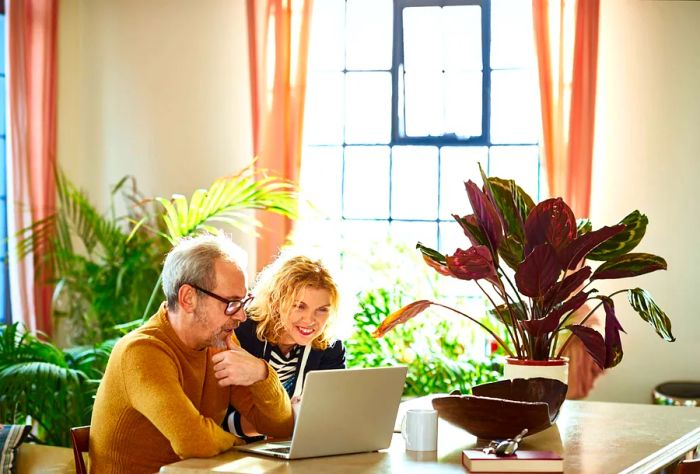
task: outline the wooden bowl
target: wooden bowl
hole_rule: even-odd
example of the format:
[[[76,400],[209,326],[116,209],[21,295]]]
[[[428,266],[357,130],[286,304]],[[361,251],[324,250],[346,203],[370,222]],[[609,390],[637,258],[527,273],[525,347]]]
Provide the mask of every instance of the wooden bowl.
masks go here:
[[[480,438],[489,439],[497,439],[512,438],[521,432],[524,428],[528,429],[528,436],[550,427],[555,421],[566,395],[567,385],[557,380],[541,378],[509,379],[472,387],[473,395],[453,395],[434,398],[432,402],[440,417],[453,424]]]

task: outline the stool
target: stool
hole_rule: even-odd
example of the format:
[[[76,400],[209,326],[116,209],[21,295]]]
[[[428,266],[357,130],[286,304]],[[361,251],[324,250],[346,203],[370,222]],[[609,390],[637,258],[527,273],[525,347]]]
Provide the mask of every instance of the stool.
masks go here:
[[[656,386],[652,393],[654,404],[665,405],[688,406],[700,406],[700,382],[696,381],[673,381],[663,383]]]

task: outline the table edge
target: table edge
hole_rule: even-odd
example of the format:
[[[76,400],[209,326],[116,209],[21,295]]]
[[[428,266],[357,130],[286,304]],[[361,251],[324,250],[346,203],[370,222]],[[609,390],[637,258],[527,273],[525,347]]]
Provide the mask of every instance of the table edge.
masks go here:
[[[635,474],[650,473],[667,466],[688,452],[696,448],[700,445],[700,428],[699,426],[668,445],[644,458],[631,466],[620,472],[620,474]]]

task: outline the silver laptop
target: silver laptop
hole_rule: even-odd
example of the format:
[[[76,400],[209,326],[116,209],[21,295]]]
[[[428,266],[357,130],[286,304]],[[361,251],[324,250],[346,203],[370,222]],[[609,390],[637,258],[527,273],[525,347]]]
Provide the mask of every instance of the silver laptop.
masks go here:
[[[263,441],[235,447],[239,450],[287,459],[293,459],[375,451],[389,447],[408,368],[401,366],[378,368],[311,371],[306,375],[304,389],[296,420],[292,439],[283,441]]]

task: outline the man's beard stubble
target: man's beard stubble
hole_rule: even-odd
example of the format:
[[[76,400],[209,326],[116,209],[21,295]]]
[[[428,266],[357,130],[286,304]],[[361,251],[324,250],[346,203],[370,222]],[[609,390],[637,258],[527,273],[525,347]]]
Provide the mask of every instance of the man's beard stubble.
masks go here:
[[[231,336],[228,330],[234,330],[241,323],[237,320],[232,320],[232,327],[226,327],[227,325],[222,326],[215,332],[209,336],[206,342],[206,346],[218,349],[224,349],[228,348],[226,339]],[[208,318],[204,309],[198,304],[194,312],[195,321],[206,327],[208,322]]]

